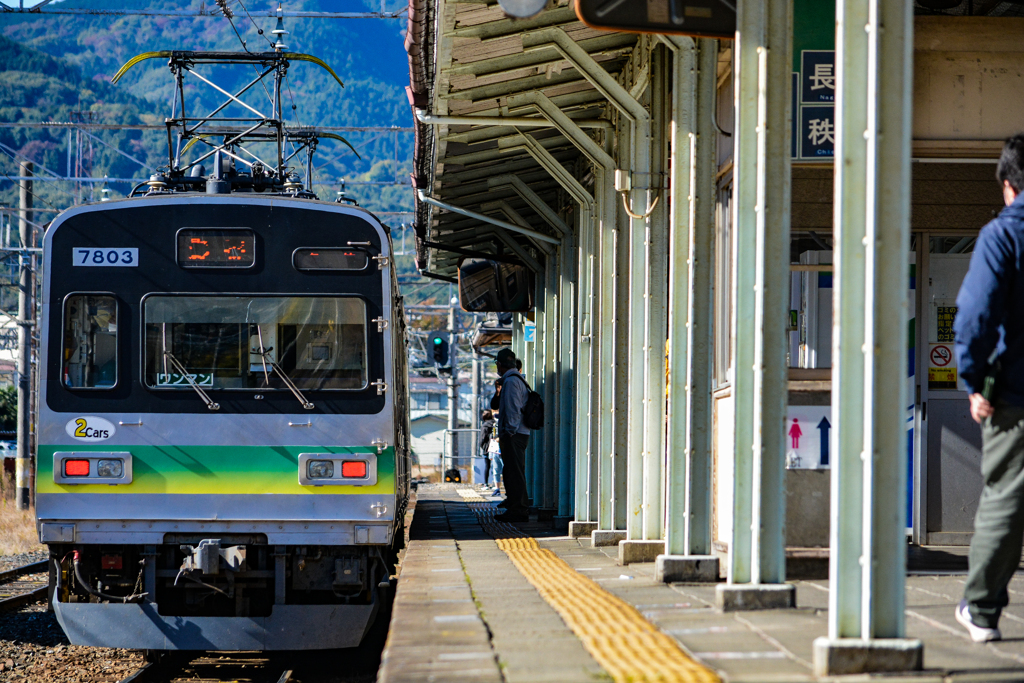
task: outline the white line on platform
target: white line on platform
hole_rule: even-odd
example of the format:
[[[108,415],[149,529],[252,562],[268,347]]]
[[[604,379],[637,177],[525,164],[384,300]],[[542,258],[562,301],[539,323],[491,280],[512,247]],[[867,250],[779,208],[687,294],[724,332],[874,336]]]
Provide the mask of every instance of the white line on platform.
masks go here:
[[[733,660],[752,659],[786,659],[785,653],[775,651],[763,652],[747,652],[741,651],[739,652],[695,652],[694,656],[703,659]]]
[[[723,633],[729,631],[728,627],[714,626],[715,627],[701,628],[673,629],[665,630],[664,633],[674,636],[695,635],[709,633]]]
[[[440,615],[433,618],[434,621],[440,623],[461,622],[478,621],[479,617],[476,615]]]
[[[493,652],[472,652],[470,653],[442,653],[438,655],[438,661],[456,661],[474,659],[493,658]]]

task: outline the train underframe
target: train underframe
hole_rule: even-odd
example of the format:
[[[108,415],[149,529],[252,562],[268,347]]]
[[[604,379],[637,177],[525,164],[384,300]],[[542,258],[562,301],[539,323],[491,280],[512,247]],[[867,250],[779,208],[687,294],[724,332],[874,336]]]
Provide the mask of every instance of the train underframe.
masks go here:
[[[396,545],[321,546],[315,545],[270,545],[261,534],[207,536],[175,535],[159,545],[50,544],[52,602],[59,621],[73,644],[158,650],[291,650],[357,647],[387,598],[398,552]]]

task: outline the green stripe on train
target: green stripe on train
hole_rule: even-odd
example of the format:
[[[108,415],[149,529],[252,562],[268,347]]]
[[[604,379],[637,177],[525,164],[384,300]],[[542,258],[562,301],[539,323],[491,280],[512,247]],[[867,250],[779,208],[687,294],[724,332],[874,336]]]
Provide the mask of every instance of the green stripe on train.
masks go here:
[[[79,493],[240,494],[252,493],[329,495],[334,494],[386,494],[395,492],[394,448],[390,447],[377,457],[377,483],[372,486],[301,486],[298,481],[298,455],[304,452],[362,455],[377,453],[373,448],[262,446],[156,446],[148,445],[105,447],[99,445],[63,446],[42,445],[38,447],[37,493],[75,492]],[[85,484],[66,485],[53,482],[53,456],[55,452],[109,452],[113,450],[127,451],[132,454],[133,482],[127,485]]]

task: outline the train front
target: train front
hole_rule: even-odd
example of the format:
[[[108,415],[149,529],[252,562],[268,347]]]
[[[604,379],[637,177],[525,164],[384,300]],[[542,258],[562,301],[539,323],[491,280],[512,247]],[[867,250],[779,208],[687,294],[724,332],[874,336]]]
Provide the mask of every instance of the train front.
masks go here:
[[[45,237],[37,475],[37,505],[40,539],[50,547],[56,616],[74,644],[161,650],[293,650],[358,646],[378,610],[393,563],[407,488],[403,376],[396,371],[396,357],[404,356],[401,340],[393,339],[396,295],[387,233],[369,213],[343,205],[251,194],[239,195],[167,194],[76,208],[57,218]]]

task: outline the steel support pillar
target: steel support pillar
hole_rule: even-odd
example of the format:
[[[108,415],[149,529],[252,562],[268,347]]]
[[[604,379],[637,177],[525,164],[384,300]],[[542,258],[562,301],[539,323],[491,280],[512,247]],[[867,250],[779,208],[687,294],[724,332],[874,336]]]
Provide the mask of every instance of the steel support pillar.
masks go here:
[[[716,135],[713,118],[716,95],[718,41],[705,39],[672,38],[667,41],[674,50],[673,61],[671,212],[669,271],[669,380],[667,430],[668,440],[666,516],[666,554],[656,559],[656,575],[661,581],[703,580],[718,581],[718,559],[711,556],[712,470],[711,464],[712,276],[715,197]]]
[[[641,504],[642,470],[634,501],[618,487],[626,482],[620,467],[628,437],[633,437],[634,427],[640,437],[635,448],[627,453],[636,459],[635,467],[625,467],[627,471],[641,467],[644,387],[641,363],[643,359],[643,329],[636,349],[628,344],[626,320],[620,315],[615,335],[617,349],[613,356],[622,359],[627,352],[631,354],[629,365],[641,374],[637,383],[638,391],[632,391],[620,362],[613,370],[615,381],[613,391],[615,405],[609,432],[611,448],[611,465],[606,487],[602,484],[602,500],[606,489],[611,503],[608,512],[610,526],[605,528],[623,528],[634,507],[638,513]],[[547,28],[522,33],[523,50],[554,48],[622,114],[622,122],[630,124],[629,147],[631,156],[620,155],[620,159],[631,159],[631,171],[638,177],[648,181],[650,168],[650,114],[628,91],[561,28]],[[651,192],[634,189],[629,198],[633,213],[644,213],[652,200]],[[630,242],[638,242],[642,253],[646,236],[646,224],[642,218],[631,223]],[[624,411],[630,415],[630,430],[619,427]],[[619,272],[630,272],[621,269],[629,260],[618,259]],[[638,538],[643,525],[640,521],[636,532]],[[602,405],[606,387],[602,381]],[[644,311],[641,300],[637,310]],[[602,443],[606,431],[602,425]],[[617,244],[616,256],[622,252]],[[639,268],[642,273],[644,265],[641,261]],[[628,404],[629,410],[622,411]]]
[[[574,439],[568,419],[565,424],[560,424],[549,430],[551,451],[558,449],[556,470],[552,472],[564,485],[551,482],[552,507],[558,506],[558,524],[568,520],[570,513],[570,499],[568,495],[573,479],[571,463]],[[589,227],[594,209],[594,198],[548,151],[529,135],[521,134],[520,139],[528,152],[576,201],[580,208],[581,224]],[[533,104],[575,144],[591,156],[597,146],[543,94],[534,93],[513,99],[518,104]],[[547,376],[554,389],[554,399],[545,402],[551,407],[545,414],[564,413],[570,418],[572,385],[571,366],[563,371],[560,364],[561,360],[552,356],[546,359],[553,372]],[[565,345],[564,359],[571,364],[573,348],[570,341],[562,341],[560,336],[572,334],[572,326],[567,327],[552,315],[547,319],[552,333],[559,335],[558,347]],[[565,311],[565,322],[571,323],[572,299],[562,303],[549,303],[551,311]],[[568,253],[573,237],[564,231],[562,253]],[[571,271],[571,263],[558,258],[564,272]],[[569,275],[562,274],[558,286],[569,283]],[[548,279],[548,287],[555,287],[552,277],[559,277],[553,272]],[[549,438],[545,437],[545,447],[548,448]]]
[[[913,8],[901,0],[837,0],[837,46],[834,298],[832,397],[834,463],[832,468],[829,621],[829,636],[814,641],[814,670],[822,675],[920,669],[924,660],[922,642],[904,638],[907,420],[907,338],[910,231]]]
[[[576,523],[587,523],[596,522],[591,505],[592,501],[596,501],[596,490],[591,489],[590,483],[594,468],[592,449],[596,446],[594,436],[597,422],[596,407],[592,392],[596,369],[594,352],[597,338],[596,321],[596,301],[593,284],[595,280],[594,260],[595,225],[591,216],[591,224],[585,224],[582,220],[578,222],[577,299],[576,371],[575,380],[575,493],[572,514]]]
[[[598,529],[617,529],[613,514],[613,482],[614,462],[617,457],[615,434],[615,422],[621,418],[616,410],[616,396],[619,359],[616,353],[619,323],[616,295],[620,275],[616,257],[620,236],[618,217],[617,195],[614,189],[613,170],[599,172],[594,183],[600,182],[599,205],[600,224],[595,237],[595,283],[598,318],[595,325],[597,332],[597,386],[591,389],[597,405],[597,419],[596,444],[592,449],[592,466],[591,483],[598,502],[593,520],[598,522]]]
[[[577,345],[576,391],[575,478],[576,491],[574,515],[577,522],[595,526],[599,516],[598,477],[599,467],[599,415],[594,413],[600,404],[599,377],[608,372],[605,366],[598,367],[598,345],[603,331],[597,319],[599,304],[595,281],[603,283],[603,276],[598,275],[599,244],[602,230],[606,228],[609,205],[615,202],[613,178],[614,160],[588,135],[544,94],[540,91],[509,97],[509,107],[535,106],[547,120],[588,157],[594,166],[596,197],[592,197],[572,178],[559,178],[563,174],[547,160],[541,159],[542,163],[578,201],[580,206],[578,275],[579,289],[579,331]],[[563,390],[571,391],[571,385]]]
[[[631,273],[631,221],[617,192],[616,203],[617,225],[621,227],[616,232],[613,254],[616,274],[614,300],[615,308],[614,347],[612,352],[615,358],[613,392],[609,399],[612,405],[612,445],[608,487],[610,491],[611,526],[607,528],[602,524],[602,530],[613,531],[622,531],[625,538],[628,521],[629,430],[628,425],[630,380],[629,373],[631,365],[629,353],[630,339]],[[620,118],[618,141],[618,160],[629,160],[632,146],[628,123]]]
[[[557,365],[559,297],[559,249],[548,256],[545,277],[545,298],[542,377],[543,395],[547,409],[545,413],[544,427],[539,434],[535,433],[530,437],[539,441],[540,452],[542,495],[537,507],[553,511],[557,508],[557,489],[558,467],[557,460],[558,432],[560,421],[560,382],[557,376]]]
[[[524,360],[524,369],[528,371],[525,376],[533,389],[543,395],[544,388],[541,384],[543,377],[543,364],[544,356],[543,349],[544,319],[547,302],[545,294],[546,280],[546,272],[549,265],[545,257],[544,265],[546,270],[537,273],[535,306],[534,311],[534,331],[533,342],[527,342],[527,354],[530,359],[529,366]],[[528,495],[534,508],[540,507],[542,500],[542,482],[540,456],[540,439],[530,437],[526,452],[526,475]]]
[[[784,430],[787,402],[786,330],[789,298],[790,149],[792,42],[792,0],[740,0],[737,6],[737,29],[735,69],[734,195],[735,271],[733,298],[733,400],[735,405],[733,519],[728,571],[729,585],[717,587],[718,606],[725,610],[794,605],[795,587],[785,584],[784,529],[785,491]]]
[[[561,418],[563,411],[563,385],[565,385],[565,402],[570,400],[572,378],[571,373],[572,349],[565,355],[565,361],[570,364],[565,371],[569,376],[563,377],[561,359],[556,356],[562,344],[561,337],[572,333],[571,318],[572,299],[566,303],[568,329],[558,318],[564,307],[559,297],[563,283],[568,283],[569,275],[558,272],[571,270],[571,265],[564,266],[561,254],[571,250],[572,236],[567,229],[563,231],[561,252],[550,254],[547,261],[545,284],[545,332],[543,387],[546,406],[542,462],[544,470],[542,480],[544,502],[536,506],[557,511],[559,525],[568,519],[570,504],[568,494],[572,483],[571,468],[572,436],[570,423],[562,425]],[[585,223],[589,223],[593,210],[594,198],[551,154],[530,135],[519,134],[524,148],[578,203]],[[559,221],[550,223],[559,230],[564,223]],[[561,493],[559,481],[565,482],[566,493]],[[557,510],[560,505],[564,505],[564,513]]]
[[[644,441],[646,430],[644,416],[647,394],[645,361],[649,358],[646,348],[648,337],[647,301],[648,289],[647,264],[649,257],[649,226],[646,214],[652,200],[650,190],[646,187],[633,189],[629,194],[632,214],[629,218],[628,317],[628,342],[624,350],[627,363],[626,421],[627,426],[626,475],[626,522],[627,540],[643,540]],[[650,185],[650,125],[641,136],[635,125],[631,148],[633,185]]]
[[[642,540],[662,541],[664,533],[664,482],[665,458],[664,439],[666,402],[665,383],[665,366],[667,331],[669,311],[666,273],[669,269],[669,202],[665,178],[669,170],[667,136],[670,114],[668,107],[671,71],[668,48],[656,44],[650,56],[651,113],[650,173],[647,184],[651,189],[648,194],[658,202],[647,211],[645,250],[644,339],[644,407],[642,515]],[[655,545],[647,544],[649,552]]]
[[[574,441],[575,437],[574,421],[575,405],[573,388],[578,360],[576,349],[576,340],[578,336],[578,320],[576,315],[574,282],[578,276],[575,265],[578,255],[577,243],[579,232],[564,237],[560,253],[560,265],[558,273],[559,311],[555,324],[559,332],[559,343],[557,353],[557,380],[559,384],[559,415],[556,456],[558,472],[556,521],[559,528],[566,528],[573,514],[575,455]],[[581,212],[578,223],[589,230],[592,221],[589,211]]]
[[[521,359],[525,357],[524,337],[525,333],[524,329],[525,315],[517,313],[513,314],[513,316],[511,348],[516,357]]]

